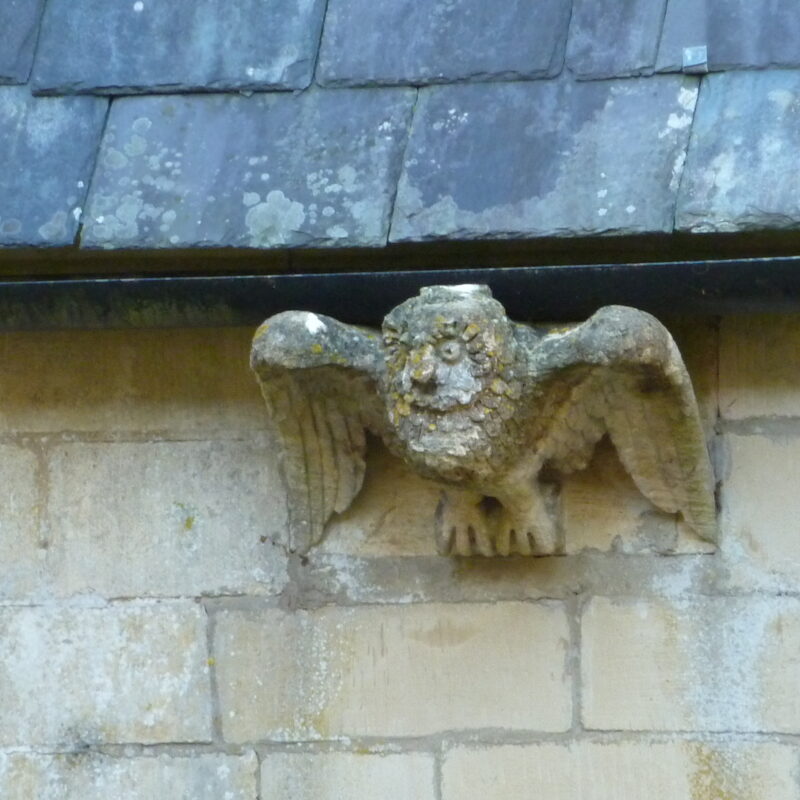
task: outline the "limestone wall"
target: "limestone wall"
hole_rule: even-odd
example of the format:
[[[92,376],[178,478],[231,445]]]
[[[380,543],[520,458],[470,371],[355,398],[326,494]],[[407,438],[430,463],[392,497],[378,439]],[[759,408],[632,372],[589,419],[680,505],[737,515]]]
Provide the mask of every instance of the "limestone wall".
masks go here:
[[[609,448],[600,449],[589,472],[566,480],[561,493],[564,556],[544,559],[457,560],[435,556],[431,520],[438,493],[375,446],[366,485],[354,507],[333,524],[325,545],[307,558],[287,557],[278,544],[287,513],[272,440],[257,387],[247,367],[250,330],[207,330],[15,334],[0,339],[0,797],[10,800],[118,798],[188,800],[640,800],[798,800],[800,791],[800,318],[776,317],[671,322],[698,389],[721,483],[722,541],[717,553],[640,498]]]

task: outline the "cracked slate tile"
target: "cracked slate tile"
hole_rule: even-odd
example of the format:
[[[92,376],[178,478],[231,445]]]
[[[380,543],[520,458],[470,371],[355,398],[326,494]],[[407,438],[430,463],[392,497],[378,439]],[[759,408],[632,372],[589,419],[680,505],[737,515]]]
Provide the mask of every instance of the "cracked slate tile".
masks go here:
[[[650,74],[654,71],[666,0],[574,0],[567,50],[567,65],[578,78],[596,79]]]
[[[463,80],[535,78],[557,74],[561,68],[570,12],[571,0],[506,0],[502,3],[491,3],[484,0],[439,0],[430,3],[407,0],[380,2],[373,0],[329,0],[320,53],[318,75],[322,84],[330,85],[398,84],[409,83],[420,84]]]
[[[421,90],[399,187],[390,237],[391,241],[564,236],[672,231],[676,193],[680,181],[697,93],[697,79],[682,76],[655,76],[644,79],[578,82],[556,81],[525,83],[456,85]]]
[[[42,8],[44,0],[3,0],[0,4],[0,34],[2,41],[0,48],[0,84],[22,84],[28,80],[35,48]]]
[[[704,78],[692,132],[686,167],[678,201],[676,224],[678,229],[696,232],[729,232],[752,229],[800,227],[800,193],[797,180],[798,154],[800,150],[800,72],[785,70],[745,71],[716,74]]]
[[[313,90],[297,95],[287,93],[255,94],[249,97],[204,94],[124,98],[114,101],[89,198],[82,245],[92,247],[162,247],[229,246],[260,248],[307,246],[381,246],[386,244],[392,200],[396,187],[415,94],[413,89]]]
[[[669,0],[657,61],[657,71],[679,71],[682,67],[684,47],[707,46],[708,68],[713,70],[800,66],[800,4],[795,0],[764,0],[757,2],[750,0]]]
[[[94,92],[118,93],[231,89],[303,89],[311,82],[324,9],[324,0],[80,0],[49,0],[42,24],[42,33],[32,77],[36,90],[49,93]]]
[[[0,183],[0,246],[64,246],[72,244],[81,218],[81,210],[94,165],[108,103],[105,99],[88,97],[58,98],[35,98],[25,86],[0,87],[0,151],[4,158],[3,179]]]

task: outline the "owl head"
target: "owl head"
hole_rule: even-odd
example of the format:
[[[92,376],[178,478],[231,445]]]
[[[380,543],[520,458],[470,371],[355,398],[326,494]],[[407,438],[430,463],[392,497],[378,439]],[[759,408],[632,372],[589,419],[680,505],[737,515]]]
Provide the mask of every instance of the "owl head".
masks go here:
[[[504,392],[504,374],[514,361],[515,342],[511,325],[501,304],[494,300],[488,287],[479,285],[423,287],[420,295],[401,304],[388,314],[383,323],[387,383],[390,417],[396,423],[405,417],[420,413],[434,417],[467,410],[480,403],[487,393],[499,396]]]

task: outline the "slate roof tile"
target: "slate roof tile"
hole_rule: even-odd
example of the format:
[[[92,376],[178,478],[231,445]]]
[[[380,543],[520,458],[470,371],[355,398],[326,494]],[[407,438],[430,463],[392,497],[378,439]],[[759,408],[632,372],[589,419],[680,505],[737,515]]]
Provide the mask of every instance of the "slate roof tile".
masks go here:
[[[32,63],[42,9],[44,0],[3,0],[0,6],[0,84],[21,84],[27,81]]]
[[[682,76],[655,76],[648,79],[586,82],[555,81],[527,83],[458,85],[421,90],[398,193],[390,238],[394,241],[574,235],[672,230],[676,194],[697,93],[697,80]]]
[[[504,0],[500,4],[484,0],[436,0],[427,3],[416,0],[329,0],[320,54],[319,80],[326,85],[413,84],[463,80],[534,78],[557,74],[561,68],[572,0]]]
[[[77,231],[83,202],[92,172],[108,103],[106,99],[86,97],[60,98],[34,98],[25,86],[0,87],[0,152],[3,156],[3,178],[0,182],[0,246],[63,246],[72,244]]]
[[[658,70],[679,70],[682,64],[683,48],[706,44],[709,70],[760,68],[775,66],[800,66],[800,3],[795,0],[669,0],[657,63]]]
[[[224,246],[256,247],[333,246],[380,246],[386,243],[390,213],[415,95],[415,89],[316,90],[298,94],[211,95],[134,97],[114,100],[88,205],[83,240],[85,246],[119,247]]]
[[[655,66],[666,0],[574,0],[567,55],[567,66],[580,78],[606,78],[638,75],[652,73]]]
[[[686,169],[681,188],[676,219],[678,228],[698,232],[795,227],[800,226],[800,190],[798,186],[798,154],[800,150],[800,72],[781,70],[717,73],[704,79],[691,137]]]
[[[128,0],[48,0],[33,77],[36,90],[47,92],[101,92],[116,93],[234,89],[299,89],[310,85],[324,10],[324,0]]]

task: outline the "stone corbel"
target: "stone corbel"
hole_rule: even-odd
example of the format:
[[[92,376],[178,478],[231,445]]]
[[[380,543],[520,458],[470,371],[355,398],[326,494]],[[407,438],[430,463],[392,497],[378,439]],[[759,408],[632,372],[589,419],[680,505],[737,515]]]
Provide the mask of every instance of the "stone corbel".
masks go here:
[[[256,331],[250,359],[280,438],[283,471],[289,493],[289,548],[303,554],[322,540],[329,517],[348,508],[362,487],[365,469],[366,430],[381,438],[388,448],[422,476],[438,482],[443,488],[435,519],[428,520],[441,555],[544,555],[556,552],[555,519],[542,490],[541,477],[585,469],[599,440],[608,435],[640,492],[660,510],[677,515],[701,538],[714,541],[716,530],[713,477],[693,390],[679,351],[667,330],[648,313],[621,306],[603,307],[584,323],[548,329],[512,322],[485,285],[431,286],[392,310],[383,321],[382,331],[371,331],[312,313],[291,311],[272,316]]]

